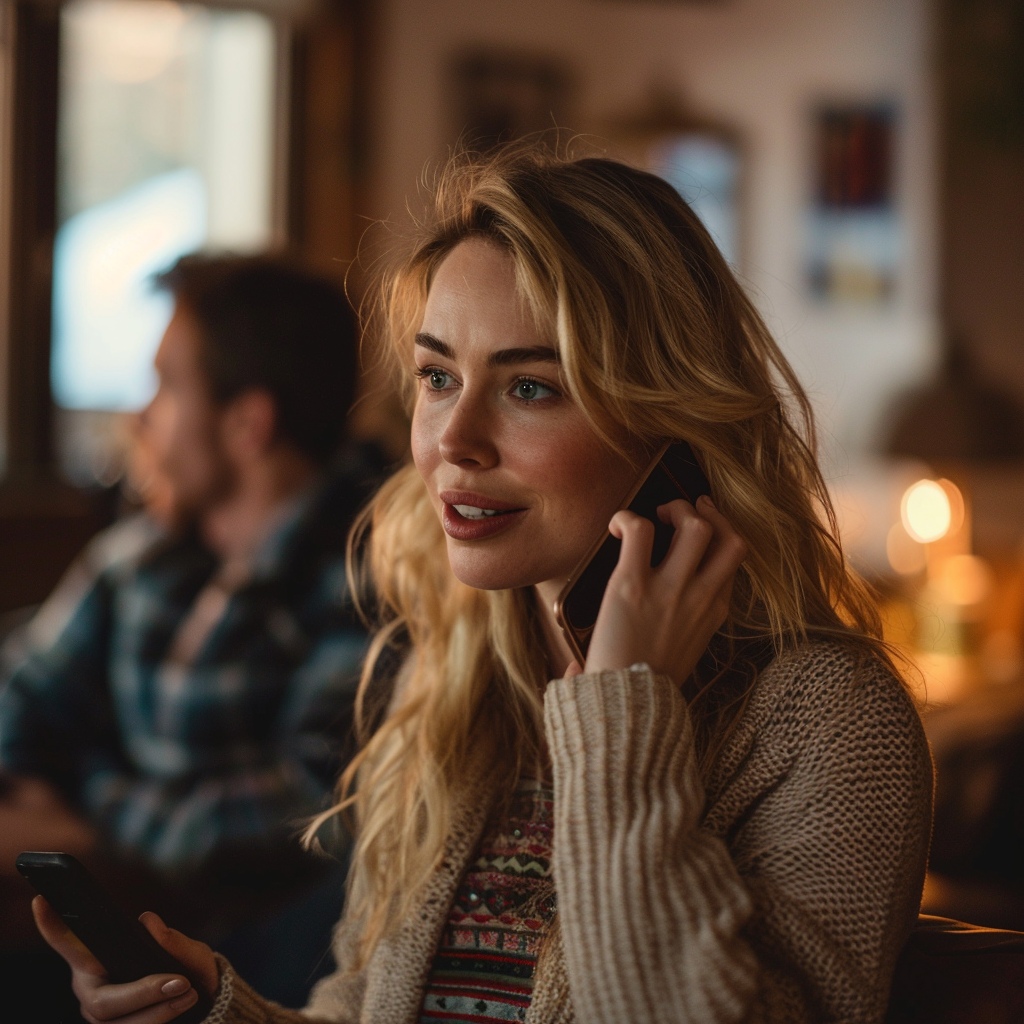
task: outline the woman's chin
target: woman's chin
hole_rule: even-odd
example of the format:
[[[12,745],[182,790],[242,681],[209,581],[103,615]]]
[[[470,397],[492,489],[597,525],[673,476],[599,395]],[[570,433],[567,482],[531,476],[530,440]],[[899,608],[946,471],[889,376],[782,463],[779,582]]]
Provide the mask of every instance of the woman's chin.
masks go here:
[[[493,591],[519,588],[533,585],[547,577],[540,571],[534,571],[520,563],[511,565],[477,557],[465,557],[466,553],[452,550],[452,545],[449,545],[449,556],[451,568],[456,578],[462,583],[475,589]]]

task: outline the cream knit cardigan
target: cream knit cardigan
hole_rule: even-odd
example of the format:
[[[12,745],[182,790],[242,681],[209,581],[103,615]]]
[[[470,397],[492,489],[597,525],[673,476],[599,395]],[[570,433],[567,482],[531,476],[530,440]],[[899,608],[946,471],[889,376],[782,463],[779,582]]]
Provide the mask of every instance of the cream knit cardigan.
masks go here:
[[[527,1024],[666,1024],[736,1022],[881,1022],[895,960],[917,916],[930,832],[932,764],[918,716],[901,683],[873,659],[851,646],[818,641],[785,654],[763,671],[735,731],[705,779],[696,768],[688,708],[677,686],[643,666],[552,681],[545,694],[545,722],[553,769],[555,815],[553,865],[558,902],[557,926],[545,945],[537,970]],[[364,971],[346,975],[354,938],[343,917],[335,936],[336,973],[319,983],[305,1011],[287,1011],[260,998],[222,963],[222,983],[209,1024],[309,1024],[310,1018],[341,1024],[414,1024],[428,972],[453,895],[485,824],[491,792],[481,792],[459,809],[445,860],[423,893],[418,910],[378,947]]]

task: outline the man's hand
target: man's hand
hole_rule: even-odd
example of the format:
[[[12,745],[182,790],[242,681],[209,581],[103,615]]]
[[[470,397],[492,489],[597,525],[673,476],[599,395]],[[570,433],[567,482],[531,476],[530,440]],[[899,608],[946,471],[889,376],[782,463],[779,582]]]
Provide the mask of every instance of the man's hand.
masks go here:
[[[95,831],[85,819],[72,809],[53,786],[41,779],[6,775],[8,785],[0,800],[0,875],[13,876],[17,874],[14,863],[18,854],[26,850],[48,850],[66,852],[78,856],[88,853],[96,843]]]

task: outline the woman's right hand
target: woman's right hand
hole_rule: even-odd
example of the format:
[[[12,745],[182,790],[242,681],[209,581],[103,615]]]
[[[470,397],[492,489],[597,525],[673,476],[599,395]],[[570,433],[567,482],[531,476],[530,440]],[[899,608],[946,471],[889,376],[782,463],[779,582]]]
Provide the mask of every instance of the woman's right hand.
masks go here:
[[[50,946],[64,958],[72,968],[72,987],[79,1000],[82,1015],[89,1024],[112,1022],[119,1024],[162,1024],[172,1020],[195,1003],[199,995],[182,975],[166,974],[152,975],[126,984],[113,984],[108,981],[104,968],[64,923],[43,897],[37,895],[31,905],[39,931]],[[155,913],[147,912],[139,919],[157,942],[198,978],[211,997],[215,996],[219,983],[219,971],[211,948],[166,926]]]
[[[607,584],[587,654],[585,672],[624,669],[635,663],[645,662],[653,672],[684,682],[694,669],[715,633],[727,619],[735,576],[748,551],[744,542],[707,496],[700,497],[695,506],[679,498],[657,508],[658,519],[675,530],[668,552],[658,566],[650,567],[655,530],[653,522],[625,509],[617,512],[609,524],[609,533],[623,541],[618,562]],[[572,675],[576,663],[565,674]]]

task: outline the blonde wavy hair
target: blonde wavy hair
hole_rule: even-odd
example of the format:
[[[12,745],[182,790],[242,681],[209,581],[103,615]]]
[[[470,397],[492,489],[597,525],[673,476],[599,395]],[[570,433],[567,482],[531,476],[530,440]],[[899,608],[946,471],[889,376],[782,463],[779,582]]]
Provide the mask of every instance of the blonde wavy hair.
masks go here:
[[[432,279],[442,261],[463,239],[484,237],[509,255],[523,303],[558,347],[564,387],[598,434],[611,445],[624,431],[653,448],[662,439],[688,439],[707,474],[715,502],[750,548],[734,587],[730,616],[687,686],[703,763],[713,758],[741,712],[759,668],[776,652],[821,634],[841,635],[888,662],[874,600],[844,561],[829,496],[816,461],[811,407],[792,370],[700,221],[672,187],[656,176],[607,159],[564,159],[534,145],[513,147],[484,158],[462,155],[447,166],[435,189],[433,216],[410,253],[386,275],[371,320],[413,403],[412,350]],[[356,593],[372,587],[375,631],[359,690],[358,718],[367,723],[374,680],[400,666],[399,695],[341,777],[338,805],[311,826],[343,808],[354,809],[356,835],[349,909],[362,933],[360,964],[411,908],[443,857],[456,803],[487,764],[508,791],[521,771],[543,762],[542,692],[549,676],[532,590],[480,592],[458,582],[449,568],[443,531],[415,467],[406,465],[389,478],[357,523],[350,546],[350,573]]]

